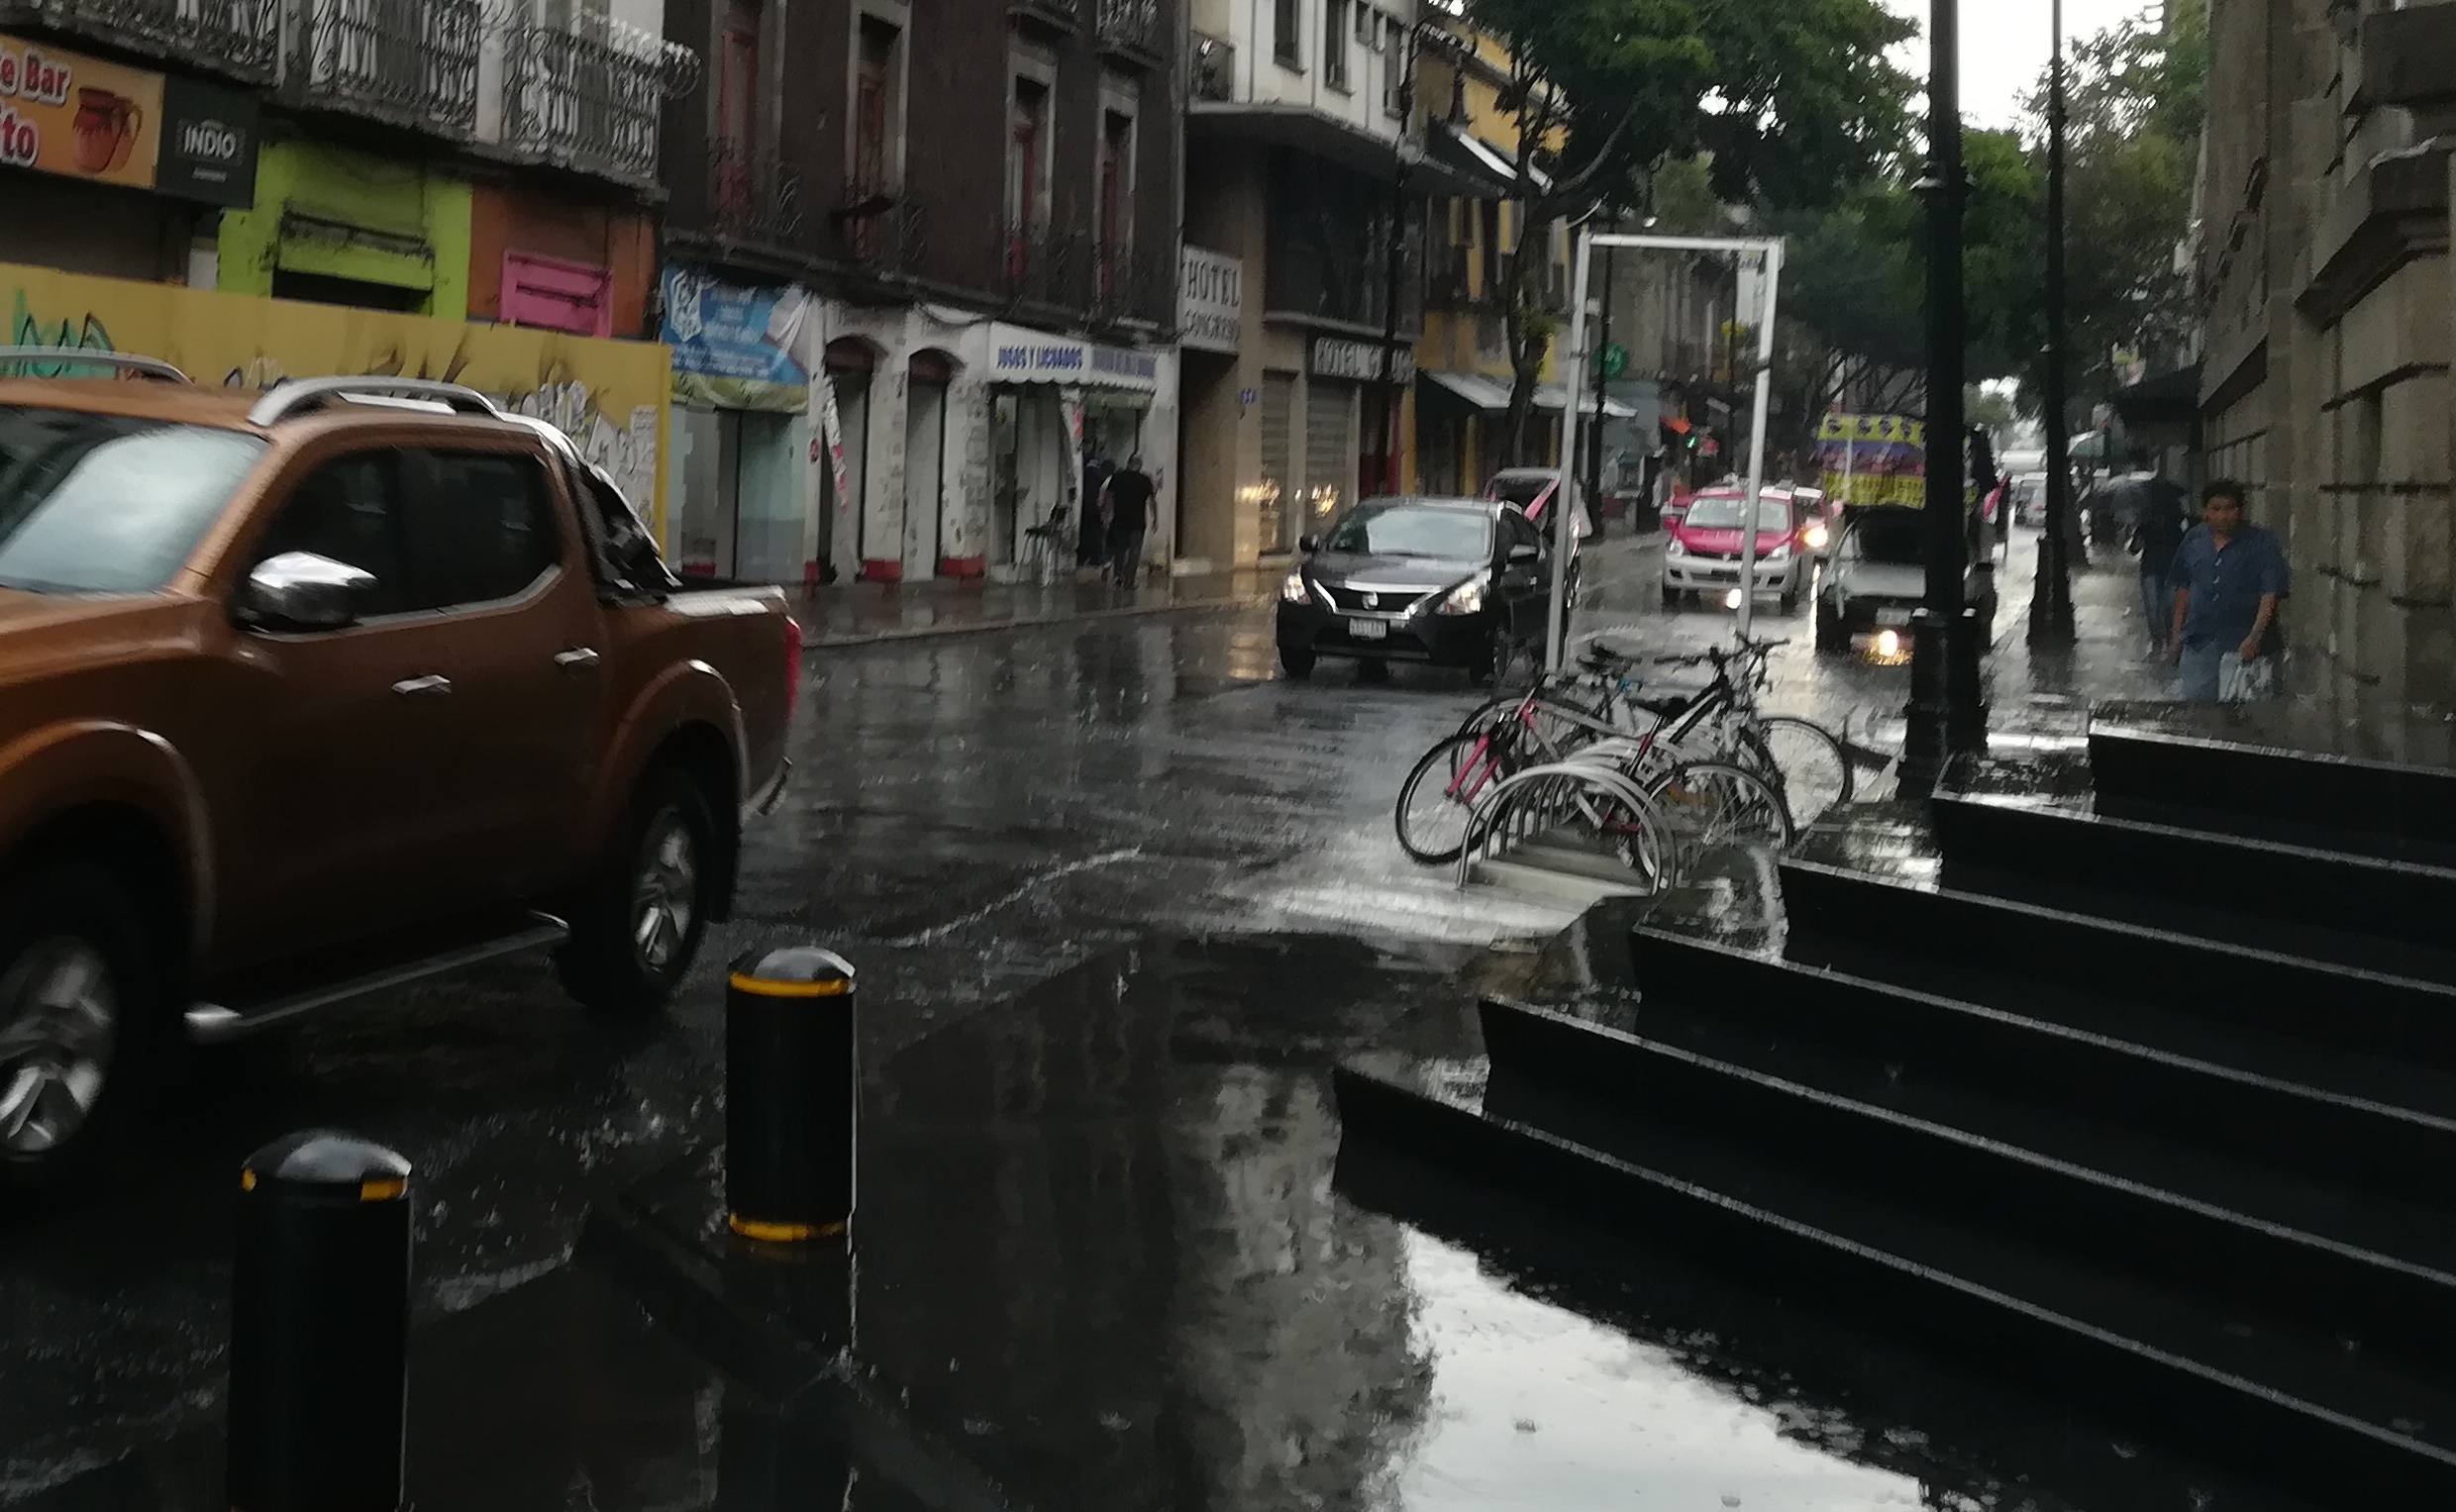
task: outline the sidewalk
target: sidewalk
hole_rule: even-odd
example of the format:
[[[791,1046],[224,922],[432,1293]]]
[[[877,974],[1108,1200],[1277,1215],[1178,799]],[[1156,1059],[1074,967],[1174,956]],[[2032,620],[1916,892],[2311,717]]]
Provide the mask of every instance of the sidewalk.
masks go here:
[[[797,592],[790,605],[812,648],[842,648],[932,637],[987,632],[1047,623],[1209,609],[1240,608],[1264,604],[1286,568],[1262,567],[1178,577],[1152,577],[1131,593],[1121,592],[1083,568],[1080,577],[1052,584],[1004,584],[978,580],[941,580],[911,584],[842,583]]]

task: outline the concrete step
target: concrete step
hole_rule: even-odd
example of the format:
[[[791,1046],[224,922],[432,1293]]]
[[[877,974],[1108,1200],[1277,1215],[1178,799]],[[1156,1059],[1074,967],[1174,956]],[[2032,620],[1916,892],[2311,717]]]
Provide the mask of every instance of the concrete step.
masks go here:
[[[1767,1153],[1762,1142],[1661,1115],[1643,1104],[1605,1102],[1553,1082],[1533,1110],[1495,1081],[1479,1091],[1447,1067],[1350,1063],[1339,1068],[1335,1083],[1346,1138],[1414,1154],[1461,1173],[1686,1252],[1722,1275],[1865,1317],[1935,1352],[2018,1378],[2027,1387],[2074,1396],[2124,1425],[2333,1505],[2349,1486],[2374,1499],[2403,1496],[2437,1505],[2456,1497],[2456,1397],[2441,1382],[2308,1329],[2210,1305],[2190,1291],[2043,1252],[2035,1245],[1929,1207],[1866,1191]]]
[[[2446,949],[2448,919],[2456,917],[2456,870],[2015,802],[1939,794],[1928,805],[1945,886],[2039,902],[2046,906],[2395,974],[2456,984],[2456,953]]]
[[[2236,744],[2202,737],[2094,725],[2088,739],[2098,813],[2385,858],[2456,866],[2456,772]]]

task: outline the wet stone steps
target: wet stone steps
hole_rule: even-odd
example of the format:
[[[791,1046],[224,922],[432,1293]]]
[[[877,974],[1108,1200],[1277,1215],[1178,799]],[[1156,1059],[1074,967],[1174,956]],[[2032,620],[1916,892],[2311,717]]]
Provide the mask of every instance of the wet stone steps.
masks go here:
[[[2111,1033],[2110,1024],[2177,1037],[2176,1053],[2288,1057],[2304,1077],[2343,1076],[2345,1083],[2313,1081],[2347,1095],[2378,1097],[2456,1117],[2456,987],[2070,912],[1986,894],[1928,888],[1806,862],[1785,861],[1780,870],[1786,927],[1785,958]]]
[[[1812,1047],[1770,1045],[1746,1027],[1648,1008],[1636,1037],[1540,1010],[1486,1003],[1483,1021],[1493,1067],[1491,1097],[1541,1124],[1549,1090],[1573,1090],[1609,1107],[1642,1109],[1652,1122],[1693,1125],[1834,1185],[1908,1204],[1945,1196],[1956,1223],[2050,1251],[2086,1257],[2158,1282],[2202,1290],[2242,1311],[2295,1320],[2377,1353],[2456,1360],[2456,1225],[2436,1213],[2386,1213],[2333,1201],[2324,1187],[2265,1191],[2252,1172],[2181,1146],[2114,1136],[2101,1127],[1924,1084],[1878,1061]]]
[[[1499,1071],[1479,1091],[1441,1077],[1351,1062],[1335,1082],[1346,1138],[1411,1153],[1446,1168],[1680,1250],[1722,1274],[1788,1293],[1808,1288],[1822,1304],[1886,1320],[1892,1331],[1948,1357],[2015,1374],[2028,1387],[2069,1394],[2179,1447],[2245,1467],[2283,1488],[2332,1501],[2345,1486],[2441,1505],[2456,1494],[2456,1396],[2442,1383],[2309,1330],[2209,1305],[2198,1297],[1940,1216],[1925,1202],[1889,1199],[1854,1189],[1687,1121],[1641,1113],[1554,1085],[1529,1085]]]
[[[1996,1109],[2030,1110],[2050,1128],[2065,1114],[2102,1124],[2120,1159],[2131,1138],[2173,1141],[2248,1163],[2255,1201],[2274,1189],[2274,1172],[2294,1171],[2344,1207],[2347,1184],[2433,1211],[2432,1226],[2446,1235],[2444,1253],[2456,1257],[2456,1227],[2445,1215],[2456,1203],[2445,1173],[2456,1168],[2456,1119],[2438,1110],[2456,1106],[2456,1078],[2265,1038],[2258,1043],[2133,1006],[2110,1008],[2050,991],[1937,993],[1898,985],[1883,977],[1884,958],[1854,960],[1852,971],[1760,957],[1714,942],[1641,929],[1632,940],[1633,969],[1646,984],[1643,1023],[1650,1034],[1677,1012],[1703,1016],[1705,1033],[1744,1030],[1781,1042],[1872,1058],[1899,1082],[1960,1091],[1985,1127],[1996,1124]],[[2315,1062],[2334,1085],[2317,1084],[2305,1071]],[[2419,1088],[2419,1108],[2396,1094]]]
[[[2387,858],[2456,867],[2456,772],[2241,745],[2195,736],[2098,725],[2088,737],[2094,803],[2098,814]]]
[[[2071,912],[2117,919],[2345,965],[2456,984],[2456,953],[2447,949],[2447,921],[2456,917],[2456,870],[1995,798],[1939,794],[1928,805],[1945,886],[2026,899]]]

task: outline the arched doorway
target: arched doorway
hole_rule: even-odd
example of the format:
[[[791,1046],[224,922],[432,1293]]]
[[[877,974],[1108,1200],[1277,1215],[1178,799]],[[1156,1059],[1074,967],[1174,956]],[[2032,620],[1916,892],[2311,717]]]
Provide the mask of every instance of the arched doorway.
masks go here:
[[[923,349],[909,358],[905,423],[904,525],[907,559],[919,559],[932,574],[978,575],[976,570],[964,572],[964,561],[950,556],[946,526],[949,391],[957,365],[951,355],[937,349]]]
[[[870,576],[870,553],[867,550],[868,478],[867,460],[872,379],[878,353],[875,348],[859,338],[846,337],[830,342],[823,354],[823,364],[835,400],[838,434],[833,438],[822,436],[822,445],[832,440],[844,449],[845,497],[835,496],[833,469],[822,467],[822,559],[835,560],[839,540],[850,539],[850,559],[858,576]]]

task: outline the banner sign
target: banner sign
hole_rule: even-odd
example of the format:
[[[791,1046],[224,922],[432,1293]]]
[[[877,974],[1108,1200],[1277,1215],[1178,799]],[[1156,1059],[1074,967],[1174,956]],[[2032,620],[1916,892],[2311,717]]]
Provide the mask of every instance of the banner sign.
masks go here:
[[[0,35],[0,164],[240,207],[252,204],[257,132],[254,100],[240,92],[185,80],[171,80],[167,96],[163,75],[6,35]]]
[[[1315,376],[1363,382],[1380,382],[1383,372],[1382,349],[1379,343],[1316,336],[1309,349],[1311,374]],[[1414,352],[1402,346],[1390,348],[1389,374],[1392,384],[1412,383],[1417,375]]]
[[[1159,361],[1156,353],[1111,347],[995,322],[990,327],[992,382],[1050,382],[1062,384],[1087,384],[1148,390],[1157,386]]]
[[[664,275],[664,342],[672,349],[673,397],[679,401],[723,408],[801,413],[809,404],[810,376],[792,354],[809,309],[806,293],[793,286],[738,286],[680,265],[667,265]]]
[[[1828,498],[1845,504],[1921,507],[1925,492],[1925,430],[1923,421],[1895,415],[1827,414],[1819,425],[1816,452],[1821,487]]]

